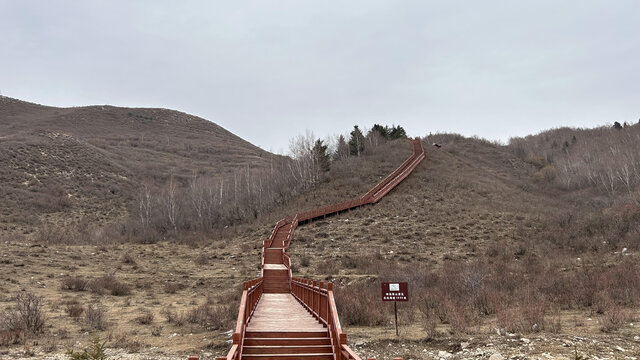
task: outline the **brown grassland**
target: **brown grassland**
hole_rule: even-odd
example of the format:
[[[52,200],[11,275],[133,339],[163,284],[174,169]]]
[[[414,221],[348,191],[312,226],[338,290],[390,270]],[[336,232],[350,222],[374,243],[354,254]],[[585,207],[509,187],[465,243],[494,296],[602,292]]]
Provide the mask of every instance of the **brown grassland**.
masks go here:
[[[577,169],[568,183],[560,166],[575,159],[554,136],[579,144],[586,136],[599,138],[598,134],[575,130],[515,141],[509,147],[454,135],[434,135],[424,138],[428,158],[380,203],[303,226],[297,230],[290,250],[296,276],[333,281],[342,323],[356,352],[363,357],[419,359],[446,358],[488,358],[496,352],[511,358],[601,358],[632,359],[640,356],[640,266],[636,255],[640,249],[640,213],[637,189],[619,182],[620,192],[581,181]],[[392,141],[367,150],[363,156],[333,162],[331,170],[308,190],[297,190],[282,202],[267,202],[245,211],[254,215],[202,225],[183,220],[172,227],[157,213],[151,238],[138,231],[139,184],[152,177],[135,175],[139,171],[157,175],[154,197],[165,198],[169,173],[179,178],[177,192],[187,197],[192,169],[237,172],[227,164],[257,161],[255,167],[269,168],[269,162],[260,162],[260,150],[237,140],[238,153],[219,163],[211,153],[184,165],[194,150],[180,149],[185,138],[176,137],[172,150],[149,144],[135,147],[124,141],[91,138],[104,124],[76,133],[54,128],[76,110],[47,108],[52,125],[24,125],[5,118],[26,119],[43,111],[40,106],[22,104],[22,111],[0,108],[3,129],[20,130],[2,139],[3,213],[0,259],[0,358],[39,357],[63,358],[66,350],[86,348],[94,335],[107,342],[108,353],[116,358],[182,358],[191,353],[209,359],[226,354],[239,300],[241,282],[259,274],[260,246],[277,219],[295,212],[361,195],[411,153],[404,141]],[[410,281],[410,302],[399,304],[400,338],[394,337],[392,304],[380,302],[379,281]],[[36,203],[55,182],[61,187],[42,206]],[[139,109],[134,112],[154,119],[167,110]],[[101,172],[106,188],[84,178]],[[626,134],[603,131],[608,137],[627,136],[638,126],[631,126]],[[183,217],[192,218],[186,199],[181,205]],[[80,202],[67,195],[72,189],[86,200]],[[122,110],[116,120],[128,119],[130,110]],[[98,217],[80,228],[87,215]],[[123,129],[145,119],[134,117]],[[582,148],[596,155],[599,148]],[[36,305],[21,313],[24,304]],[[426,146],[436,141],[441,148]],[[87,236],[78,238],[78,228]],[[30,213],[31,220],[19,222]]]

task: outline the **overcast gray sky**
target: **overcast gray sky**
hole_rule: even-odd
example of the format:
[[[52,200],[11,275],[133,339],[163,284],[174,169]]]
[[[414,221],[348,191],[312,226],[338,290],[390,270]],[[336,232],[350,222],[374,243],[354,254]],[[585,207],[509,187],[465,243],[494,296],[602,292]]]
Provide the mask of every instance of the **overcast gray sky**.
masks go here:
[[[300,1],[60,1],[0,0],[0,92],[4,95],[54,106],[101,104],[170,108],[202,116],[267,150],[286,151],[289,139],[309,129],[319,136],[346,132],[355,124],[370,127],[373,123],[402,124],[412,136],[448,131],[500,140],[563,125],[585,127],[618,121],[636,122],[640,115],[640,0],[595,1],[587,0],[474,1]]]

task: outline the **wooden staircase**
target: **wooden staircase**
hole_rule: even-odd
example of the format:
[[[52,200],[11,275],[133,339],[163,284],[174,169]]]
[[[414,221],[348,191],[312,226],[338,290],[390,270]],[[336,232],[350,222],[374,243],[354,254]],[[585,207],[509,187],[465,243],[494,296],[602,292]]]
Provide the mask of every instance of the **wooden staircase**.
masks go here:
[[[316,332],[245,332],[245,342],[243,348],[242,359],[261,359],[266,360],[287,359],[328,360],[333,359],[333,352],[328,330]]]
[[[242,352],[242,359],[305,359],[310,360],[333,359],[333,352],[328,329],[319,321],[289,292],[278,294],[264,294],[257,307],[253,316],[247,325]]]
[[[282,264],[266,264],[263,270],[264,293],[290,293],[289,278],[289,270]]]
[[[331,215],[370,204],[375,204],[410,174],[413,170],[425,157],[424,150],[420,139],[411,139],[413,154],[400,165],[397,169],[361,197],[333,205],[311,210],[280,220],[276,225],[270,237],[263,242],[261,277],[245,282],[235,331],[233,335],[233,345],[227,356],[217,360],[263,359],[268,360],[282,359],[331,360],[361,360],[347,345],[347,336],[342,331],[335,304],[332,284],[303,279],[293,278],[290,258],[286,252],[292,239],[293,233],[297,226]]]

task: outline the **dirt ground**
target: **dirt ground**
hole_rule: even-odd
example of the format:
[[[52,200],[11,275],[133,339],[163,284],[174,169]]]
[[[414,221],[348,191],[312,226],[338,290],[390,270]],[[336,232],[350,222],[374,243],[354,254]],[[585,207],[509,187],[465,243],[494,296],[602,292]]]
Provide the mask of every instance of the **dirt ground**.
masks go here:
[[[82,349],[95,334],[107,342],[110,359],[185,359],[187,355],[200,355],[203,360],[226,355],[235,321],[242,282],[259,275],[261,239],[268,237],[272,228],[271,221],[230,230],[192,246],[165,241],[154,245],[48,246],[23,240],[8,240],[0,245],[0,314],[13,308],[12,298],[24,290],[43,296],[47,318],[44,334],[21,345],[0,347],[0,359],[32,358],[65,359],[69,348]],[[297,230],[290,250],[296,275],[335,282],[338,286],[360,278],[374,276],[366,264],[366,256],[378,256],[414,267],[437,268],[449,261],[481,258],[497,244],[515,245],[522,235],[517,229],[533,224],[543,215],[563,209],[562,198],[551,196],[543,198],[532,192],[524,171],[513,177],[511,167],[521,166],[506,155],[496,156],[489,165],[481,148],[471,147],[463,157],[453,152],[429,155],[427,166],[421,167],[379,204],[313,223]],[[488,317],[464,335],[452,335],[446,325],[438,324],[435,336],[427,336],[418,315],[404,312],[400,303],[400,337],[395,336],[391,316],[384,325],[363,327],[343,325],[351,346],[361,358],[449,359],[640,359],[640,314],[636,308],[632,321],[611,333],[601,333],[600,317],[587,311],[563,311],[556,314],[560,331],[529,334],[511,334],[496,330],[495,319]],[[318,190],[273,213],[292,214],[291,209],[303,210],[338,197],[350,197],[355,186],[346,181],[338,187],[335,183],[321,184]],[[77,291],[62,288],[66,278],[79,277],[90,281],[111,273],[119,281],[131,287],[130,294],[116,296],[91,290]],[[75,303],[85,307],[101,304],[105,311],[106,327],[98,331],[82,316],[73,319],[68,312],[68,305]],[[185,318],[204,304],[218,310],[216,322],[204,325],[196,321],[168,321],[168,314]],[[367,189],[374,181],[366,181],[359,185]],[[493,163],[504,164],[505,168],[493,167]],[[576,259],[565,259],[569,265]],[[384,164],[392,170],[393,164]]]
[[[168,243],[149,245],[80,246],[42,246],[37,244],[5,242],[2,246],[0,256],[0,304],[3,309],[11,309],[11,298],[20,291],[30,291],[44,298],[47,320],[45,334],[28,342],[28,346],[13,346],[0,349],[1,359],[34,358],[65,359],[68,348],[81,349],[87,345],[94,333],[108,341],[109,353],[114,359],[184,359],[187,354],[199,354],[204,360],[227,354],[240,290],[238,282],[258,274],[259,244],[249,239],[260,237],[261,233],[249,232],[237,236],[236,242],[220,242],[198,247]],[[640,324],[630,324],[614,334],[600,333],[597,317],[587,312],[565,312],[561,314],[562,331],[558,333],[543,333],[528,335],[497,333],[491,321],[486,322],[469,336],[452,336],[444,325],[439,325],[435,338],[427,340],[426,333],[410,314],[404,314],[400,303],[400,337],[396,338],[392,321],[378,327],[344,327],[349,336],[349,343],[362,358],[451,359],[484,359],[496,353],[511,359],[530,359],[575,358],[575,352],[590,359],[635,359],[640,357]],[[132,286],[131,295],[119,296],[61,289],[62,280],[70,276],[96,278],[114,270],[117,279]],[[185,313],[208,301],[223,306],[229,304],[227,321],[218,329],[208,329],[196,323],[173,324],[166,321],[166,310]],[[92,330],[83,318],[74,319],[65,312],[66,303],[75,300],[82,305],[101,303],[106,310],[107,328],[100,331]],[[164,285],[169,283],[181,284],[182,288],[173,293],[167,293]],[[147,312],[154,315],[149,323],[141,324],[138,318]]]

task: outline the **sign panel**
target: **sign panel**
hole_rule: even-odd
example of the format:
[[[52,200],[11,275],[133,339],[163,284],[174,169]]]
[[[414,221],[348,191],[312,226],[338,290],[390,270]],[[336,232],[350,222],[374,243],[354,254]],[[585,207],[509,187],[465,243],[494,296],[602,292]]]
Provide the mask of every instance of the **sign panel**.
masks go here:
[[[383,282],[381,287],[382,293],[382,301],[408,301],[409,296],[408,291],[408,282]]]

